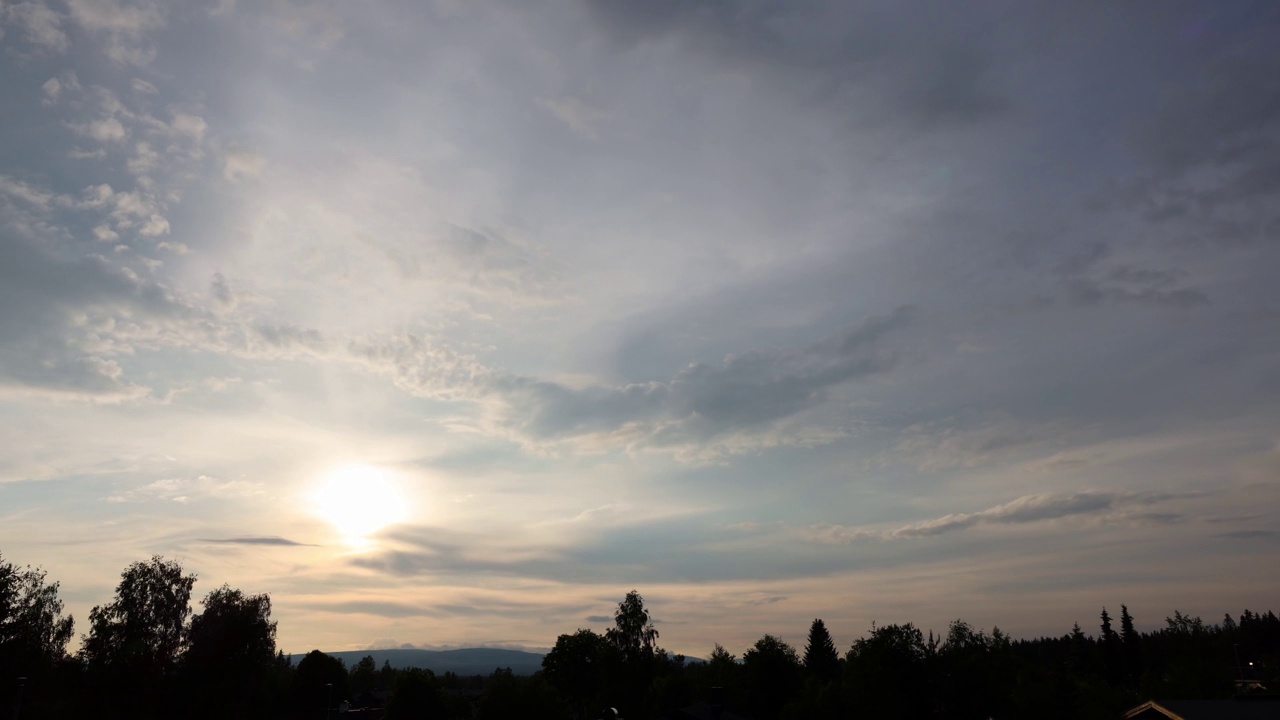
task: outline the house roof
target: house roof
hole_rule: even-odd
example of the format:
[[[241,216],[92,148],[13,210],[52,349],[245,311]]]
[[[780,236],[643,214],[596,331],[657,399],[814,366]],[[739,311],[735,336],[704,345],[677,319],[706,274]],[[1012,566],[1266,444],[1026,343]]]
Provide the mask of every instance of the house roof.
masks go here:
[[[1123,715],[1124,720],[1134,720],[1164,717],[1170,720],[1277,720],[1280,716],[1280,702],[1257,699],[1253,700],[1187,700],[1149,701],[1130,710]]]

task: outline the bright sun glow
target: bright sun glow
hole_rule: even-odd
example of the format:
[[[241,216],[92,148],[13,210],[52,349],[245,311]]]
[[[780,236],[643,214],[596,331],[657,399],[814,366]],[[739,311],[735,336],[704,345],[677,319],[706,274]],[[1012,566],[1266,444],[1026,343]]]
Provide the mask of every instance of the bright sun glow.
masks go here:
[[[399,494],[381,471],[375,468],[366,466],[349,466],[336,471],[327,477],[317,494],[318,514],[345,535],[351,537],[365,537],[391,524],[404,521],[406,514],[406,508]]]

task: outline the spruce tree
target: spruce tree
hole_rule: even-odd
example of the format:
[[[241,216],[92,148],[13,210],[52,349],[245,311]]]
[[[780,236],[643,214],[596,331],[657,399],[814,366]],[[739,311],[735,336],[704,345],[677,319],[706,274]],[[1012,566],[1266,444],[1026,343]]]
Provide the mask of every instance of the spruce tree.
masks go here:
[[[1110,615],[1104,607],[1101,612],[1101,637],[1104,675],[1109,683],[1115,684],[1120,680],[1122,663],[1120,649],[1120,638],[1112,628]]]
[[[1135,642],[1137,638],[1133,623],[1133,618],[1129,613],[1126,606],[1122,604],[1121,625],[1121,642],[1127,646]]]
[[[1134,627],[1133,618],[1129,613],[1126,606],[1122,604],[1120,640],[1127,679],[1132,683],[1137,681],[1141,673],[1142,660],[1141,655],[1141,639]]]
[[[803,663],[808,674],[825,682],[835,679],[839,673],[839,659],[838,652],[829,633],[822,619],[815,619],[811,625],[807,643],[804,654]]]

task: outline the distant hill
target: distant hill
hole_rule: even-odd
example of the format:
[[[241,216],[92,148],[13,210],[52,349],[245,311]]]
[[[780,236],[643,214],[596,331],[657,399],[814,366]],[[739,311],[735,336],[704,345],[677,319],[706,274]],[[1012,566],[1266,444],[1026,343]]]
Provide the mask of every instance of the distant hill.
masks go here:
[[[439,676],[450,671],[462,676],[488,675],[498,668],[510,668],[516,675],[530,675],[541,669],[542,654],[495,648],[465,648],[452,650],[394,649],[359,651],[339,651],[326,653],[342,660],[349,669],[365,656],[372,656],[379,669],[386,660],[394,668],[416,667],[431,670]],[[290,655],[295,664],[304,657],[305,653]]]

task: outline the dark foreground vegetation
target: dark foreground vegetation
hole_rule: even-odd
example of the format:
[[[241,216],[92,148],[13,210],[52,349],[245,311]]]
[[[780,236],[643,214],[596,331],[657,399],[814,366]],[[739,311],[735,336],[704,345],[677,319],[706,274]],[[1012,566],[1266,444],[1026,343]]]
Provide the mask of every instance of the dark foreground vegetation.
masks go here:
[[[956,620],[943,635],[926,634],[910,624],[875,626],[841,655],[821,620],[814,620],[802,651],[766,634],[739,659],[717,644],[707,661],[688,661],[657,646],[658,633],[639,593],[629,592],[616,609],[615,626],[601,636],[588,629],[560,636],[537,674],[526,678],[501,668],[486,677],[437,676],[429,670],[378,667],[370,656],[350,666],[317,650],[294,663],[276,648],[270,598],[222,586],[207,594],[193,616],[190,601],[196,577],[158,556],[125,569],[112,602],[93,608],[79,654],[66,654],[75,626],[64,614],[57,586],[38,570],[0,562],[0,715],[18,718],[319,718],[323,717],[370,718],[597,718],[602,707],[617,707],[625,718],[691,717],[679,711],[692,705],[695,718],[713,698],[726,718],[1075,718],[1112,718],[1146,698],[1220,698],[1277,687],[1280,664],[1280,621],[1273,612],[1227,615],[1216,625],[1176,612],[1159,631],[1140,633],[1123,604],[1117,621],[1103,609],[1096,636],[1076,627],[1062,636],[1014,641],[996,628],[987,633]]]

